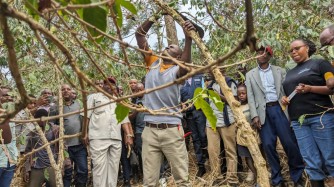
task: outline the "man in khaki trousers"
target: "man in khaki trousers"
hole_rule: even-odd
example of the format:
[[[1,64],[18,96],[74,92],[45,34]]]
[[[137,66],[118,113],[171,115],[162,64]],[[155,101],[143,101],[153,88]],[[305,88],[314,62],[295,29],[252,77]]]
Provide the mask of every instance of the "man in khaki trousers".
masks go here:
[[[222,139],[224,143],[225,154],[226,156],[227,166],[226,181],[229,186],[238,187],[237,166],[237,159],[236,136],[236,125],[231,108],[227,105],[227,101],[225,104],[223,111],[220,111],[212,101],[209,101],[212,108],[217,119],[216,128],[215,132],[210,125],[207,119],[207,128],[206,128],[208,143],[208,150],[211,169],[211,174],[217,177],[217,180],[214,182],[220,182],[222,178],[221,171],[221,164],[219,156],[221,151],[220,148],[220,140]],[[225,98],[222,94],[220,87],[214,80],[210,80],[213,82],[209,83],[208,89],[211,89],[218,93],[223,101],[226,101]],[[237,97],[237,87],[235,81],[227,77],[226,78],[226,82],[231,89],[233,94]]]

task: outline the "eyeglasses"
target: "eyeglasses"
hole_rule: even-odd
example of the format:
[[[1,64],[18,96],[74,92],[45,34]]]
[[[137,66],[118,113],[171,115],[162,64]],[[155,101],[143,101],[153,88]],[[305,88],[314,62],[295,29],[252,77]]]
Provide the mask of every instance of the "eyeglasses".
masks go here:
[[[290,52],[288,53],[292,53],[294,51],[298,51],[303,47],[307,45],[303,45],[301,46],[294,47],[288,51]]]
[[[331,38],[324,42],[325,43],[321,46],[324,46],[331,45],[332,41],[333,43],[334,37],[333,35]]]

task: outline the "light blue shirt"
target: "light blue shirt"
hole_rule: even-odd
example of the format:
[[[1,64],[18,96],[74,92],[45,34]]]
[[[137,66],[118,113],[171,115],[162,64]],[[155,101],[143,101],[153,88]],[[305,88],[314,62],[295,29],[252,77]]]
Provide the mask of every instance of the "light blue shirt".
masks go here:
[[[266,102],[266,103],[273,102],[279,101],[278,100],[278,98],[275,85],[273,74],[271,68],[271,66],[270,63],[267,69],[261,69],[259,66],[259,73],[262,84],[265,90]]]
[[[18,155],[18,151],[16,145],[15,127],[15,123],[10,122],[9,124],[11,129],[12,137],[12,141],[8,144],[6,144],[0,145],[0,168],[6,168],[8,165],[9,160],[7,156],[4,151],[4,149],[7,151],[9,156],[13,162],[14,163],[10,163],[10,166],[12,166],[16,164]]]

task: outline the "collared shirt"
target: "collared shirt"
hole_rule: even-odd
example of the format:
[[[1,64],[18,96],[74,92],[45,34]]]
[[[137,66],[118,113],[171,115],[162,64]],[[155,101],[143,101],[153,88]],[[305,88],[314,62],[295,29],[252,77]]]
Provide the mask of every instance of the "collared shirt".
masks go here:
[[[0,144],[0,168],[5,168],[8,166],[8,162],[10,162],[10,165],[11,166],[15,165],[17,161],[18,153],[18,151],[16,145],[15,128],[15,123],[10,122],[9,124],[11,129],[12,137],[12,141],[8,144]],[[6,153],[8,153],[8,155],[10,158],[10,159],[8,158]],[[9,161],[13,161],[11,162]]]
[[[121,131],[121,124],[128,123],[129,123],[129,120],[127,116],[121,123],[117,123],[117,121],[115,111],[116,107],[116,103],[111,103],[94,109],[87,112],[88,118],[90,119],[89,124],[89,129],[88,133],[89,135],[89,139],[109,139],[122,140]],[[111,101],[108,97],[101,93],[95,93],[97,94],[92,94],[89,98],[87,102],[87,108],[91,108],[102,105]]]
[[[278,98],[275,85],[273,74],[271,68],[271,66],[270,63],[267,69],[261,69],[259,66],[259,73],[262,84],[265,90],[266,102],[266,103],[271,102],[279,101],[278,100]]]
[[[173,124],[181,124],[182,115],[179,112],[180,108],[179,105],[181,97],[180,91],[181,85],[175,84],[168,87],[157,90],[144,95],[144,106],[151,110],[159,110],[163,108],[168,108],[162,112],[172,113],[175,114],[171,116],[169,115],[154,115],[150,113],[146,113],[144,119],[145,122],[156,124],[164,123]],[[158,87],[167,83],[172,82],[177,79],[177,73],[179,70],[179,66],[175,65],[161,72],[159,60],[158,60],[152,64],[149,72],[147,73],[145,81],[145,88],[148,89]],[[152,68],[156,66],[158,68]]]
[[[82,124],[82,119],[79,113],[63,117],[64,125],[64,134],[67,135],[72,135],[81,132]],[[82,108],[81,107],[80,105],[77,101],[73,101],[68,105],[67,106],[64,102],[63,108],[63,112],[64,114],[73,112],[78,111]],[[74,146],[82,144],[79,137],[74,137],[65,140],[67,146]],[[54,116],[59,115],[59,109],[58,105],[55,105],[50,107],[50,116]],[[59,119],[55,119],[57,120],[51,120],[49,121],[57,124],[55,125],[59,125]]]

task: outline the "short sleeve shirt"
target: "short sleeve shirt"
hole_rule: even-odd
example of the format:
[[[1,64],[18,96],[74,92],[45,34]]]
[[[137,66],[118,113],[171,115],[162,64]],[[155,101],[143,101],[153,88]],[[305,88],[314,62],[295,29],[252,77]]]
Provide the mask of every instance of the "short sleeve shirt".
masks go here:
[[[101,93],[97,93],[91,95],[88,100],[87,105],[88,108],[92,108],[96,106],[102,106],[88,111],[87,114],[89,119],[89,129],[88,133],[89,135],[89,139],[109,139],[122,140],[121,131],[121,124],[128,123],[130,122],[127,116],[121,123],[117,123],[115,111],[116,107],[116,103],[108,103],[112,101],[108,97]],[[107,104],[102,107],[103,104]]]
[[[334,69],[328,61],[321,59],[310,59],[303,63],[298,65],[287,73],[285,80],[283,83],[283,87],[286,95],[288,95],[292,93],[298,85],[300,83],[313,86],[326,86],[326,81],[324,75],[328,72],[334,73]],[[299,117],[304,114],[313,114],[320,113],[326,110],[333,107],[333,105],[328,95],[317,94],[313,93],[307,93],[303,94],[298,94],[293,97],[290,102],[288,109],[289,115],[291,120],[298,120]]]
[[[9,124],[11,129],[12,137],[12,141],[8,144],[6,144],[0,145],[0,168],[3,167],[7,167],[8,162],[10,162],[10,165],[11,166],[15,165],[17,161],[18,153],[17,147],[16,146],[15,129],[15,123],[10,122]],[[10,157],[10,159],[7,158]],[[13,161],[11,162],[9,161]],[[6,154],[7,153],[9,154]]]

